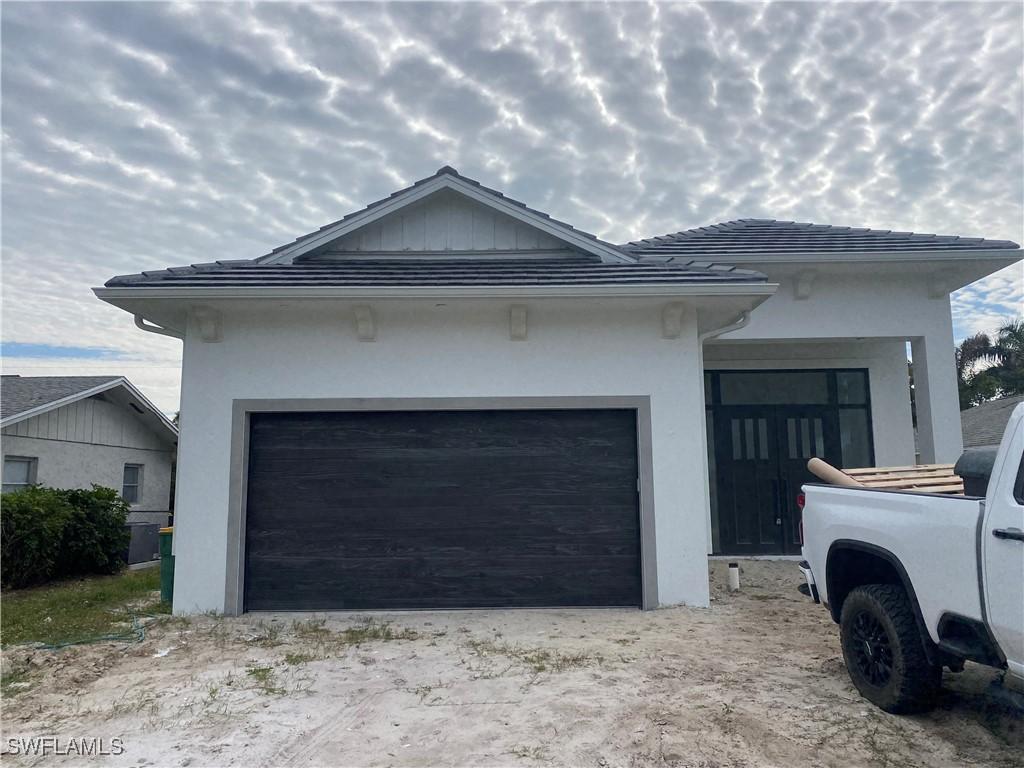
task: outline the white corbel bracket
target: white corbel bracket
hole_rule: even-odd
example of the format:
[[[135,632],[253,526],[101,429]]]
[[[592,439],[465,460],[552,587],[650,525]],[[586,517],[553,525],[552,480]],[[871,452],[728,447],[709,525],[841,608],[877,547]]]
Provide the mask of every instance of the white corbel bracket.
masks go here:
[[[678,303],[673,303],[665,306],[662,313],[662,336],[666,339],[676,339],[681,336],[683,324],[683,305]]]
[[[210,343],[216,343],[222,341],[222,317],[219,311],[211,307],[192,307],[191,316],[194,326],[203,342]]]
[[[817,277],[817,272],[813,270],[805,270],[797,273],[794,283],[794,300],[807,300],[811,295],[816,277]]]
[[[359,341],[368,342],[376,341],[376,326],[374,314],[372,308],[367,305],[358,305],[354,307],[354,313],[357,337]]]
[[[527,340],[528,332],[528,316],[527,307],[522,305],[512,305],[509,309],[509,332],[510,340],[515,341],[523,341]]]

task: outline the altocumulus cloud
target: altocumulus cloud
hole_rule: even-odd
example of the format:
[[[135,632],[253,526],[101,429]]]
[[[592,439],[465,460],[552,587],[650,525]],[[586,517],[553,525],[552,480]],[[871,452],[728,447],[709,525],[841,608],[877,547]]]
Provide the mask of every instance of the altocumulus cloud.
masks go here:
[[[6,357],[8,372],[103,371],[127,373],[167,410],[176,408],[180,350],[176,342],[135,331],[128,316],[95,300],[88,289],[114,274],[222,258],[251,258],[450,163],[475,178],[616,243],[745,215],[1022,240],[1022,8],[1021,4],[707,4],[529,5],[41,4],[5,4],[3,18],[3,339],[66,352]],[[958,335],[990,328],[1021,308],[1020,269],[975,284],[954,298]]]

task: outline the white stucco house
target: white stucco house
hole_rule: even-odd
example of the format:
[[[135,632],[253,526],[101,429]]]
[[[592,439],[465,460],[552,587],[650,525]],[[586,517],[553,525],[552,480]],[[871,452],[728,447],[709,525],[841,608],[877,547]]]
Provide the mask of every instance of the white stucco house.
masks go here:
[[[1022,257],[1016,243],[747,219],[616,246],[581,232],[444,167],[430,177],[255,260],[202,264],[114,278],[95,294],[132,314],[141,329],[184,339],[181,430],[176,507],[176,612],[509,606],[708,604],[707,555],[797,552],[798,511],[794,502],[808,456],[819,455],[840,466],[911,464],[915,457],[906,350],[912,348],[922,460],[953,461],[961,450],[949,293]]]
[[[116,489],[130,505],[129,522],[150,522],[166,525],[170,509],[171,475],[178,429],[123,376],[53,376],[29,377],[6,375],[0,377],[0,440],[3,458],[3,492],[7,492],[35,483],[54,488],[90,488],[93,484]]]

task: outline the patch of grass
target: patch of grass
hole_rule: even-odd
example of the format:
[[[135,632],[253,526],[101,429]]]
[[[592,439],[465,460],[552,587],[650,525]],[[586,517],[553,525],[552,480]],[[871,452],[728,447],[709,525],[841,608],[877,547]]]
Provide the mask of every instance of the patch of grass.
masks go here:
[[[345,644],[357,646],[372,641],[416,640],[419,634],[409,628],[395,629],[387,622],[381,622],[374,619],[366,619],[356,626],[347,628],[339,633],[341,639]]]
[[[547,759],[546,753],[544,747],[540,746],[534,746],[516,745],[511,748],[508,753],[516,757],[539,761],[543,761]]]
[[[305,620],[294,620],[292,626],[293,630],[297,637],[306,640],[325,640],[329,639],[333,633],[326,626],[326,619],[322,618],[313,618]]]
[[[281,627],[277,624],[260,621],[255,628],[256,632],[251,638],[247,638],[247,642],[263,647],[274,647],[280,644]]]
[[[284,695],[286,692],[284,688],[277,685],[276,679],[276,675],[272,667],[266,666],[253,666],[246,669],[246,675],[252,680],[255,688],[265,695]]]
[[[131,612],[146,613],[169,613],[169,607],[159,601],[160,568],[146,568],[109,576],[97,576],[20,590],[5,590],[2,597],[2,615],[0,619],[0,641],[4,646],[32,642],[55,644],[82,641],[127,631]]]
[[[501,656],[509,659],[537,674],[545,672],[561,672],[569,669],[586,667],[593,663],[601,663],[601,657],[582,653],[567,654],[542,648],[527,648],[517,645],[486,640],[467,640],[466,645],[477,655],[482,657],[493,656]]]
[[[316,654],[298,652],[300,653],[287,653],[284,658],[286,664],[293,666],[298,666],[320,659]]]
[[[419,637],[418,633],[408,628],[395,628],[389,623],[370,618],[361,619],[356,625],[336,632],[326,626],[326,619],[319,619],[295,620],[292,627],[295,634],[299,639],[315,642],[319,647],[334,646],[359,646],[368,642],[379,641],[414,640]]]
[[[25,666],[20,668],[10,669],[0,674],[0,698],[7,699],[15,696],[27,690],[31,687],[30,680],[30,673],[28,668]]]

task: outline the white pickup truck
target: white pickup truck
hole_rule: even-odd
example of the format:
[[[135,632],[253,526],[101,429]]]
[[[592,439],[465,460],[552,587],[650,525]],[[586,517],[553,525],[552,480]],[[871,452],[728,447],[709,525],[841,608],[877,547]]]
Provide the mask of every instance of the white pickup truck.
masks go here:
[[[863,696],[887,712],[904,713],[929,709],[940,686],[943,666],[959,672],[967,660],[1007,670],[1004,679],[1007,689],[1024,686],[1024,434],[1024,403],[1013,411],[998,451],[988,457],[992,470],[965,478],[965,496],[809,484],[804,485],[802,591],[826,606],[840,627],[842,650],[850,678]],[[967,463],[986,464],[984,454],[967,452],[956,469]]]

